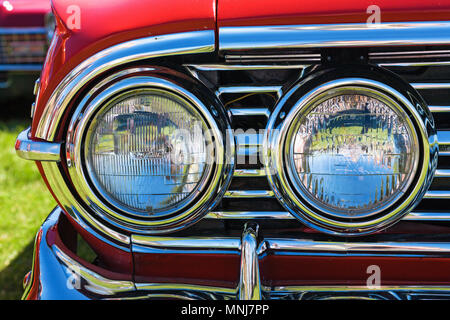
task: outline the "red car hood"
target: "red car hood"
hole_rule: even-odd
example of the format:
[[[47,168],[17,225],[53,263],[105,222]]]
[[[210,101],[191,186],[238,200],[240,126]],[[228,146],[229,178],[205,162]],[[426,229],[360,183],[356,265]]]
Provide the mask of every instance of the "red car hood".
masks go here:
[[[279,25],[331,24],[336,23],[365,23],[373,11],[366,12],[369,6],[376,4],[380,9],[380,22],[431,21],[441,21],[450,20],[450,0],[394,0],[342,0],[338,1],[320,0],[309,1],[300,0],[218,0],[218,27],[236,26]]]
[[[50,0],[0,0],[0,27],[44,27],[44,16],[51,11],[51,5]]]

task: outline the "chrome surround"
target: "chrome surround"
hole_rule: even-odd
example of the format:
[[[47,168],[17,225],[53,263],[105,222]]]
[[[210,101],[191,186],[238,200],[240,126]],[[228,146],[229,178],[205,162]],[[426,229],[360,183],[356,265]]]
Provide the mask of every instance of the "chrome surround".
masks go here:
[[[34,141],[30,139],[30,127],[20,133],[17,138],[15,146],[16,153],[20,158],[28,160],[47,161],[60,161],[61,157],[60,155],[62,143],[53,143],[38,141]]]
[[[63,210],[67,213],[82,227],[94,237],[101,241],[117,248],[123,249],[125,247],[129,247],[131,241],[129,236],[123,233],[117,231],[108,226],[98,219],[92,216],[91,212],[86,209],[75,196],[64,177],[65,176],[65,172],[57,162],[41,162],[42,168],[49,185],[53,193],[61,205]]]
[[[303,81],[293,86],[278,103],[268,122],[264,143],[264,159],[268,180],[276,196],[284,207],[302,223],[326,233],[337,235],[353,236],[371,233],[389,226],[396,222],[408,213],[422,198],[431,183],[437,164],[437,139],[430,113],[422,108],[427,108],[418,103],[412,102],[400,92],[383,83],[367,78],[338,78],[315,86],[312,90],[305,94],[291,107],[286,105],[287,101],[300,87],[306,85]],[[289,143],[287,135],[294,120],[299,112],[320,95],[330,90],[334,90],[341,87],[361,87],[381,92],[395,99],[412,114],[415,124],[419,130],[417,134],[423,147],[421,151],[422,165],[418,170],[418,179],[410,194],[405,200],[383,215],[356,221],[348,221],[337,220],[331,216],[310,208],[307,201],[300,189],[296,187],[290,175],[285,170],[285,144]]]
[[[92,89],[82,100],[77,107],[70,121],[66,141],[67,166],[73,184],[82,201],[102,220],[114,225],[120,229],[130,232],[149,234],[156,234],[176,231],[189,226],[201,219],[222,197],[231,180],[234,163],[234,140],[230,126],[224,114],[220,113],[220,105],[208,104],[193,93],[184,88],[176,79],[164,79],[164,72],[155,68],[132,68],[114,74],[103,81]],[[87,178],[89,167],[84,166],[85,160],[82,156],[85,138],[89,133],[91,121],[98,111],[106,107],[107,102],[121,94],[144,88],[160,90],[176,95],[185,100],[202,115],[213,136],[215,155],[212,172],[199,188],[194,200],[186,208],[178,207],[162,215],[146,218],[135,215],[131,212],[124,212],[122,208],[115,205],[105,197],[107,201],[102,201],[96,194],[93,188],[89,183]],[[102,192],[97,187],[97,192]]]
[[[47,102],[36,129],[35,137],[49,141],[54,141],[57,132],[62,118],[65,111],[75,95],[89,82],[105,72],[121,65],[141,60],[165,56],[199,53],[206,53],[215,51],[215,35],[213,30],[200,31],[180,33],[150,37],[129,41],[107,48],[95,54],[82,62],[69,73],[65,77],[54,91]]]
[[[293,159],[294,140],[293,136],[298,129],[298,125],[297,121],[299,116],[310,111],[310,107],[316,106],[327,99],[344,94],[348,94],[356,91],[363,95],[369,96],[388,105],[391,110],[395,110],[402,115],[410,131],[411,137],[414,142],[414,148],[419,146],[417,134],[415,131],[414,125],[410,120],[408,116],[399,104],[383,93],[373,88],[358,86],[348,85],[331,85],[323,90],[318,89],[309,100],[295,107],[299,111],[285,124],[290,126],[285,139],[286,143],[286,154],[288,159],[285,163],[287,174],[295,188],[301,195],[301,198],[308,199],[307,202],[316,209],[315,212],[321,212],[329,216],[345,219],[349,219],[349,216],[340,212],[329,209],[319,203],[314,196],[309,194],[304,188],[295,169],[295,165]],[[355,220],[359,218],[364,218],[371,217],[389,208],[401,198],[404,194],[399,194],[393,198],[382,207],[377,209],[358,214],[352,215],[351,219]],[[406,185],[401,186],[402,189],[409,189],[411,184],[414,179],[419,161],[419,154],[416,153],[413,160],[412,173],[406,182]]]
[[[219,27],[219,50],[224,51],[258,49],[270,49],[338,47],[385,46],[441,44],[449,44],[450,40],[446,35],[450,27],[450,21],[433,21],[431,22],[400,22],[369,24],[364,23],[338,24],[294,25],[264,26],[226,27]]]

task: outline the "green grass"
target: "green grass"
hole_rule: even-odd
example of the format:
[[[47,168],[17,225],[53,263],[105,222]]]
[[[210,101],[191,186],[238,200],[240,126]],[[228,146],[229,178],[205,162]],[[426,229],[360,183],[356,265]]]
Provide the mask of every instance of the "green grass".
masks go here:
[[[20,159],[15,154],[14,145],[17,134],[30,124],[26,121],[11,120],[6,122],[0,120],[0,299],[19,299],[23,293],[22,280],[25,273],[29,271],[31,267],[34,238],[42,222],[56,204],[47,189],[40,175],[34,162]]]

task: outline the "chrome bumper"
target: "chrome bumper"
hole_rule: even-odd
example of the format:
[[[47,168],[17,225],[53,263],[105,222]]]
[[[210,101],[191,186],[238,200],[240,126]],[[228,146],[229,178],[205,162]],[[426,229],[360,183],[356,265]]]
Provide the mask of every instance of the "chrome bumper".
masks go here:
[[[31,290],[37,290],[33,297],[39,299],[146,299],[160,298],[193,299],[309,299],[387,299],[402,300],[425,299],[450,299],[450,286],[382,286],[378,288],[369,288],[362,286],[315,286],[265,287],[261,284],[258,258],[262,251],[267,250],[268,246],[275,250],[285,250],[289,247],[287,242],[283,243],[279,241],[271,240],[258,241],[258,226],[254,224],[247,224],[241,239],[230,240],[232,247],[239,250],[241,258],[240,279],[238,288],[234,289],[199,285],[164,283],[135,283],[131,281],[116,280],[108,279],[94,271],[87,268],[72,258],[63,250],[55,244],[49,245],[47,240],[48,231],[55,227],[63,213],[60,208],[56,208],[49,216],[42,226],[36,238],[32,275],[26,281],[25,292],[23,298],[31,298]],[[312,249],[312,244],[299,246],[299,242],[290,242],[290,249]],[[194,241],[183,241],[184,245],[197,247],[201,244],[202,240]],[[350,250],[377,250],[363,245],[359,247],[354,247]],[[153,246],[164,246],[170,249],[167,241],[155,242]],[[435,253],[442,252],[443,248],[429,247],[428,250]],[[385,246],[379,249],[385,251],[390,249]],[[316,243],[315,248],[320,249],[321,245]],[[422,252],[428,248],[420,246]],[[350,246],[344,249],[349,251]]]

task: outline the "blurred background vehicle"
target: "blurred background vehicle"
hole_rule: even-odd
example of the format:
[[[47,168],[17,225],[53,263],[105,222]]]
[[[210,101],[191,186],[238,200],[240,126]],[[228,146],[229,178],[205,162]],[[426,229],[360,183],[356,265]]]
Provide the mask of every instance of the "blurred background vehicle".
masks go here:
[[[24,102],[31,102],[33,98],[32,94],[35,81],[38,79],[46,53],[54,28],[54,20],[51,10],[50,0],[0,0],[0,100],[2,103],[2,117],[10,115],[23,115],[26,109],[27,114],[29,110],[29,104]],[[19,110],[15,110],[9,105],[27,105]],[[20,98],[22,103],[9,103]]]
[[[23,274],[31,268],[31,257],[33,250],[34,236],[42,221],[55,204],[48,192],[33,162],[17,161],[13,145],[17,134],[30,125],[30,108],[34,99],[33,90],[34,83],[38,79],[53,30],[50,0],[0,0],[0,300],[7,299],[19,299],[23,291],[22,286]],[[18,231],[17,225],[24,227]],[[37,213],[30,216],[30,211]]]

